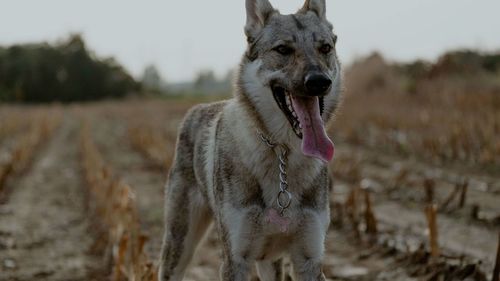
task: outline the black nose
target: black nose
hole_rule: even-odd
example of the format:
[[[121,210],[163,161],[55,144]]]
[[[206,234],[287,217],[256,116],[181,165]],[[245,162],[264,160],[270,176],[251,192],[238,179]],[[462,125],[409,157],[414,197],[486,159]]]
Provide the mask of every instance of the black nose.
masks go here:
[[[327,94],[332,82],[330,78],[324,74],[316,72],[315,73],[311,73],[306,75],[305,80],[305,87],[309,95],[318,96],[322,96]]]

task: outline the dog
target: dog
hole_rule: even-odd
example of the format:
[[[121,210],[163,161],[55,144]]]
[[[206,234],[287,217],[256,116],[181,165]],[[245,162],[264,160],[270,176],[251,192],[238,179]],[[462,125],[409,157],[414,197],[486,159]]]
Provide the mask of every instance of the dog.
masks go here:
[[[308,0],[296,14],[282,15],[266,0],[246,0],[246,24],[244,29],[248,44],[235,83],[234,97],[229,100],[195,106],[187,114],[179,130],[175,155],[166,187],[165,231],[159,267],[159,280],[168,281],[181,280],[197,246],[212,222],[216,225],[222,245],[222,264],[219,279],[226,281],[238,281],[249,280],[253,265],[256,264],[259,280],[275,281],[284,279],[283,258],[289,259],[292,266],[291,278],[302,281],[325,280],[321,267],[325,237],[330,223],[329,202],[330,176],[327,165],[334,155],[334,145],[326,133],[325,126],[334,114],[341,97],[341,71],[335,48],[337,37],[326,17],[325,0]]]

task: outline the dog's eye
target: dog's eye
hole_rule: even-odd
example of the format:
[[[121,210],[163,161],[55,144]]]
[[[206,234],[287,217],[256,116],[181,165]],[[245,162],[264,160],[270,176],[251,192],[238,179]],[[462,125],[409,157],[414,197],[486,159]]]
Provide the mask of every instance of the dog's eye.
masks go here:
[[[294,49],[288,46],[284,45],[280,45],[272,49],[280,54],[285,56],[290,55],[294,52]]]
[[[324,44],[320,46],[319,51],[324,54],[329,54],[331,52],[332,48],[332,46],[328,44]]]

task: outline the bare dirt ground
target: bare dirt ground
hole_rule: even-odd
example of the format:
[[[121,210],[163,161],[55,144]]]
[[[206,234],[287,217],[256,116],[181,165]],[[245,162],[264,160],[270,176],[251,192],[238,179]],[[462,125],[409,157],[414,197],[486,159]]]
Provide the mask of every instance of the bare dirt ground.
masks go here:
[[[327,240],[324,270],[328,280],[484,280],[491,278],[500,223],[500,176],[490,173],[480,174],[455,166],[440,167],[408,157],[389,153],[336,140],[337,152],[333,164],[335,183],[331,196],[332,224]],[[89,229],[92,221],[85,209],[85,188],[78,156],[78,133],[80,129],[80,117],[84,116],[89,120],[92,137],[104,159],[112,168],[115,174],[126,182],[134,191],[141,228],[148,238],[144,248],[150,260],[156,262],[159,255],[163,229],[163,193],[168,167],[159,167],[133,146],[129,133],[130,126],[150,127],[162,131],[170,140],[187,107],[169,101],[154,103],[123,103],[89,106],[74,110],[66,110],[66,120],[38,155],[31,168],[22,176],[11,179],[8,183],[9,196],[0,208],[0,280],[98,280],[96,273],[103,269],[102,259],[88,253],[96,237]],[[220,249],[216,233],[213,229],[199,248],[184,280],[217,280],[220,263]],[[439,209],[437,217],[440,249],[443,255],[435,259],[429,258],[428,231],[424,208],[430,201],[436,203]],[[365,189],[370,190],[374,217],[377,222],[378,234],[366,234],[364,194]],[[466,178],[468,182],[466,199],[463,206],[459,207],[460,192],[453,193]],[[352,207],[353,190],[358,190],[357,207]],[[353,214],[359,223],[354,225]]]
[[[85,202],[77,155],[76,136],[77,125],[75,120],[67,120],[40,152],[29,171],[9,182],[7,187],[9,194],[7,200],[0,208],[0,280],[99,280],[90,276],[101,267],[100,258],[89,254],[89,250],[93,242],[93,238],[88,229],[90,222],[86,213]]]
[[[426,194],[424,181],[432,177],[434,201],[441,202],[442,207],[448,196],[453,193],[456,184],[466,179],[468,180],[467,198],[464,207],[460,209],[456,205],[457,199],[438,215],[440,239],[443,248],[459,255],[465,255],[482,261],[485,267],[493,268],[494,254],[491,250],[497,246],[497,232],[499,228],[498,220],[500,213],[500,183],[497,178],[487,174],[479,175],[477,173],[457,172],[445,168],[423,163],[413,159],[403,158],[347,144],[341,142],[337,157],[344,160],[360,162],[360,177],[369,183],[370,187],[375,194],[374,210],[379,222],[394,230],[410,229],[414,233],[425,238],[427,226],[423,210]],[[340,181],[337,189],[341,192],[344,188],[344,194],[348,192],[350,184]],[[473,218],[471,214],[475,207],[480,205],[479,218]]]
[[[334,202],[344,202],[354,188],[364,187],[371,191],[373,202],[373,210],[378,223],[379,232],[389,234],[389,242],[400,245],[396,248],[418,248],[422,242],[426,242],[429,232],[424,209],[427,203],[425,181],[431,178],[433,201],[438,207],[437,221],[440,249],[446,255],[458,258],[463,258],[477,264],[484,272],[491,273],[495,260],[495,251],[499,228],[498,217],[500,210],[498,188],[498,179],[490,175],[451,171],[445,168],[423,163],[410,158],[405,158],[344,143],[338,143],[337,163],[333,164],[336,182],[333,198]],[[444,204],[454,192],[456,184],[461,182],[468,178],[467,200],[463,207],[458,207],[458,196],[453,197],[452,203]],[[473,217],[472,213],[479,205],[481,210],[479,217]],[[352,173],[361,180],[352,180]],[[346,162],[349,169],[342,171]],[[380,272],[388,271],[383,268]],[[355,171],[349,170],[355,167]]]

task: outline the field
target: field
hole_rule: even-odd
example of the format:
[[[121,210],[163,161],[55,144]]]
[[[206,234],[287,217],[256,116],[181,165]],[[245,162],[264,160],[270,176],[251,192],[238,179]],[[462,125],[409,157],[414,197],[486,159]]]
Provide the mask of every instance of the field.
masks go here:
[[[373,58],[360,66],[353,66],[346,75],[346,97],[335,121],[330,128],[337,150],[332,166],[334,185],[331,195],[332,222],[327,241],[324,271],[328,280],[493,280],[500,230],[500,93],[498,83],[482,83],[478,78],[450,83],[451,78],[420,81],[409,88],[401,86],[403,79],[393,75],[383,61]],[[64,106],[28,106],[0,105],[0,280],[153,280],[163,229],[163,189],[174,151],[177,127],[186,111],[200,99],[160,99],[114,101]],[[217,234],[213,229],[199,249],[185,280],[217,280],[220,257]],[[379,78],[372,73],[384,73]]]

